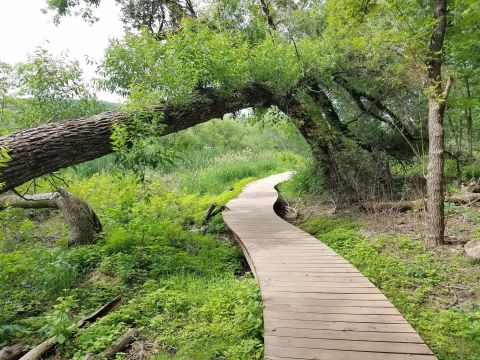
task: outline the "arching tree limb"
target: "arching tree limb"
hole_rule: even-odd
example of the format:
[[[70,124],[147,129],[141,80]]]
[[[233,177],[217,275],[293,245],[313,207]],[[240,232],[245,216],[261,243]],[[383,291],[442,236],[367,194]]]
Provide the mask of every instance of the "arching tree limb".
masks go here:
[[[339,75],[334,76],[334,81],[342,87],[351,97],[357,106],[361,111],[370,115],[380,121],[388,124],[398,131],[409,141],[414,141],[415,137],[399,117],[390,109],[377,98],[352,86],[346,79]],[[361,99],[367,100],[372,106],[367,108]],[[375,108],[379,111],[374,111]]]
[[[114,124],[129,124],[129,115],[121,111],[114,111],[100,114],[92,117],[69,121],[47,124],[31,129],[0,137],[0,148],[5,147],[11,159],[5,167],[0,168],[0,183],[4,183],[0,193],[14,188],[28,181],[69,166],[95,159],[112,152],[111,137]],[[221,118],[224,114],[238,111],[244,108],[257,106],[268,107],[274,103],[273,94],[263,86],[256,84],[251,84],[224,94],[210,88],[199,90],[198,96],[193,96],[190,102],[181,106],[166,104],[161,104],[152,109],[146,118],[161,115],[163,119],[162,124],[162,135],[164,135],[182,130],[214,118]]]

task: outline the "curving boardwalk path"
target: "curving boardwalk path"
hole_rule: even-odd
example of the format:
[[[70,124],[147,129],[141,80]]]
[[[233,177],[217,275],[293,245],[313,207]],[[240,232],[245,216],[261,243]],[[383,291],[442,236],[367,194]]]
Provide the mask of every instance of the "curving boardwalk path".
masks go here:
[[[273,210],[273,205],[278,198],[274,186],[290,177],[290,173],[282,173],[248,184],[238,198],[229,202],[223,216],[226,223],[234,233],[243,250],[252,270],[260,285],[264,306],[264,319],[265,359],[372,360],[432,360],[437,359],[415,331],[379,290],[346,260],[315,238],[278,217]]]

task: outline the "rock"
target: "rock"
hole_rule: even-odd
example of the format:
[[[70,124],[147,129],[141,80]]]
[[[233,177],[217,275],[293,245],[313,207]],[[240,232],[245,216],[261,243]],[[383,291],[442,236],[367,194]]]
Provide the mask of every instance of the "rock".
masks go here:
[[[480,260],[480,242],[476,240],[472,240],[468,242],[467,242],[464,247],[466,254],[471,258],[476,260]]]

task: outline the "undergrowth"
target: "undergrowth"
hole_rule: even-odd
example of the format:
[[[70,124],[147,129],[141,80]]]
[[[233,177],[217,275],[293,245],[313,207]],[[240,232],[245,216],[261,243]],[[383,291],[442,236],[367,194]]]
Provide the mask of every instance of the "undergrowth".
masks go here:
[[[226,227],[219,215],[202,228],[202,218],[209,204],[224,205],[238,194],[245,185],[256,178],[293,168],[303,160],[293,149],[278,148],[279,131],[231,120],[203,125],[162,141],[175,146],[179,156],[167,165],[149,169],[141,182],[134,173],[121,170],[112,156],[68,169],[60,174],[68,182],[70,191],[87,201],[99,216],[104,230],[95,244],[78,247],[69,247],[69,233],[57,211],[7,209],[2,212],[0,240],[0,347],[24,339],[30,347],[51,336],[58,335],[59,343],[55,350],[56,359],[82,359],[87,352],[99,353],[129,328],[136,327],[141,335],[138,340],[148,351],[148,359],[261,359],[263,355],[262,303],[257,285],[246,268],[241,249],[226,236]],[[124,301],[118,309],[85,328],[73,329],[71,324],[120,295]],[[42,191],[50,191],[45,182],[38,181]]]
[[[361,223],[347,219],[322,219],[314,217],[305,220],[299,225],[306,231],[310,233],[332,248],[349,261],[386,295],[418,332],[441,360],[480,360],[480,304],[472,300],[454,306],[436,301],[440,294],[451,293],[451,287],[458,283],[459,268],[466,260],[460,256],[453,256],[447,260],[439,260],[430,252],[424,249],[420,243],[405,236],[382,235],[372,240],[364,238],[360,233]],[[470,282],[478,284],[478,279],[471,278]]]

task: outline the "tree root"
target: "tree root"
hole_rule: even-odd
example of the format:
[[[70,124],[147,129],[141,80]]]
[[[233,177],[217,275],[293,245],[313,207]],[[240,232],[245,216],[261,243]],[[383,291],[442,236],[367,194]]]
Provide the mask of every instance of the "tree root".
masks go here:
[[[95,321],[99,318],[104,316],[114,309],[119,306],[121,302],[121,298],[117,297],[101,308],[95,312],[87,316],[71,327],[74,328],[82,328]],[[37,360],[41,358],[43,354],[44,354],[57,344],[57,337],[55,336],[46,340],[32,349],[19,360]]]

